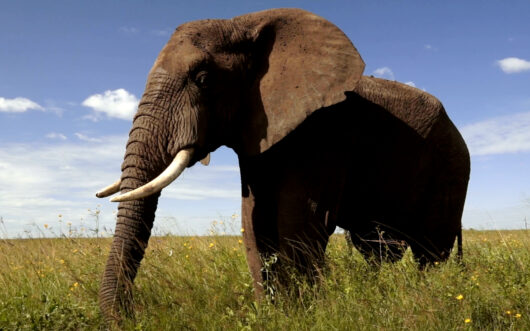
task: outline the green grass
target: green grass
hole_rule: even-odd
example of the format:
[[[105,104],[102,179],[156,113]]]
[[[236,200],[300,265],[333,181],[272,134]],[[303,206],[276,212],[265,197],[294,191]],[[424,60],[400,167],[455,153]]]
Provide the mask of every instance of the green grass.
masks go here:
[[[365,262],[357,252],[350,252],[342,235],[334,235],[329,246],[327,271],[316,287],[300,281],[297,288],[288,295],[279,294],[274,303],[266,302],[256,303],[240,237],[230,236],[195,237],[152,237],[135,284],[135,320],[125,321],[125,329],[150,330],[186,329],[201,330],[239,330],[243,329],[276,330],[396,330],[400,329],[429,330],[477,329],[488,330],[530,330],[530,233],[526,231],[464,231],[464,266],[457,265],[453,257],[447,262],[419,271],[408,251],[402,261],[376,268]],[[55,239],[0,240],[0,330],[23,329],[101,329],[103,321],[98,309],[97,296],[100,278],[110,244],[110,238],[67,238]]]

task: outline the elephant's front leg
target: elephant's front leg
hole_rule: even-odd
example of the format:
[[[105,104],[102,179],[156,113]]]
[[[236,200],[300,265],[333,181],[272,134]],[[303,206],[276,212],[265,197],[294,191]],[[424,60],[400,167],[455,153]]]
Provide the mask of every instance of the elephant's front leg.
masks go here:
[[[271,179],[249,170],[241,160],[240,166],[242,178],[242,233],[245,245],[248,266],[253,279],[256,298],[259,300],[263,298],[265,293],[264,291],[271,280],[272,270],[265,265],[272,260],[278,253],[278,239],[277,216],[275,185],[270,185]],[[249,168],[254,171],[257,167]],[[278,266],[273,264],[272,269]]]
[[[307,178],[295,175],[289,175],[284,181],[278,193],[277,207],[278,250],[281,263],[297,270],[301,276],[306,276],[308,281],[312,282],[320,275],[324,264],[325,251],[329,237],[334,232],[336,225],[335,218],[324,198],[326,191],[315,190],[309,185]],[[292,278],[287,273],[286,278]]]
[[[335,222],[323,203],[312,197],[307,188],[297,184],[295,176],[290,178],[279,187],[266,185],[262,186],[256,185],[247,186],[248,190],[244,189],[242,209],[243,236],[245,242],[248,265],[254,281],[255,294],[260,300],[264,295],[264,290],[271,290],[292,287],[292,272],[296,271],[312,283],[320,273],[324,262],[324,253],[329,237],[335,229]]]
[[[264,296],[264,278],[262,272],[263,271],[262,256],[267,254],[267,246],[263,243],[267,241],[266,237],[266,233],[271,231],[264,231],[256,222],[260,222],[262,218],[257,215],[255,208],[255,198],[252,192],[247,192],[247,195],[244,194],[242,200],[242,226],[241,230],[245,247],[247,261],[251,275],[253,279],[253,286],[256,299],[261,300]]]

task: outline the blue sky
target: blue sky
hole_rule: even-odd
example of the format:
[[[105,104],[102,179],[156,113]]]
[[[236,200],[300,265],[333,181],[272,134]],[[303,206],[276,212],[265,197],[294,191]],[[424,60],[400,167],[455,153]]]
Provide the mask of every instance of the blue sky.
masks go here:
[[[187,21],[208,18],[228,18],[249,12],[278,7],[298,7],[314,12],[339,26],[353,41],[366,63],[365,73],[410,84],[433,94],[442,101],[449,115],[462,132],[472,153],[472,173],[463,220],[465,228],[492,229],[524,227],[525,216],[530,223],[530,34],[530,1],[512,1],[508,4],[498,1],[235,1],[197,1],[3,1],[0,8],[0,216],[3,220],[0,235],[18,236],[25,231],[36,231],[46,224],[57,234],[70,221],[74,227],[92,227],[94,221],[89,210],[100,209],[100,223],[106,227],[113,228],[115,204],[94,198],[94,191],[118,178],[126,140],[136,105],[142,94],[147,74],[159,52],[177,26]],[[222,148],[213,154],[210,166],[196,165],[163,192],[155,224],[163,231],[193,234],[204,234],[213,220],[229,220],[240,211],[239,175],[236,156],[230,149]]]

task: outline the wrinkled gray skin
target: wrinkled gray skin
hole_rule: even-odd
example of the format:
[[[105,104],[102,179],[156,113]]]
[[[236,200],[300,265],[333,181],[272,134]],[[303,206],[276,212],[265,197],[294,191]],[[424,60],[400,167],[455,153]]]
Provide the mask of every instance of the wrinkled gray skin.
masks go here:
[[[181,149],[192,148],[196,151],[189,167],[223,144],[230,147],[238,154],[241,172],[243,233],[249,266],[258,298],[263,292],[262,259],[278,253],[279,261],[274,267],[278,282],[288,283],[287,277],[282,277],[282,267],[288,260],[302,273],[312,276],[321,265],[329,236],[338,225],[350,232],[353,244],[368,256],[374,254],[393,259],[400,258],[403,248],[410,246],[420,264],[447,259],[461,228],[461,218],[469,174],[469,155],[464,142],[437,99],[426,93],[402,84],[363,76],[364,63],[347,37],[332,24],[308,12],[294,9],[279,9],[245,15],[229,20],[206,20],[187,23],[177,29],[154,63],[131,130],[122,167],[121,193],[143,186],[163,171]],[[119,203],[115,234],[100,288],[100,308],[108,321],[119,321],[124,313],[131,313],[132,285],[149,239],[159,193],[143,199]]]

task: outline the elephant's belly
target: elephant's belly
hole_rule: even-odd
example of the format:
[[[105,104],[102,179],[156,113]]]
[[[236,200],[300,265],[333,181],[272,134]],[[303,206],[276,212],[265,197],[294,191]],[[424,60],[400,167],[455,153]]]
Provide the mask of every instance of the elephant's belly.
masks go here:
[[[377,226],[395,229],[400,232],[407,232],[413,227],[418,215],[423,207],[424,198],[429,189],[429,180],[431,173],[431,169],[420,162],[410,154],[409,157],[379,160],[375,163],[352,166],[344,183],[343,193],[338,204],[340,208],[337,214],[337,225],[344,228],[361,232],[371,231]]]

